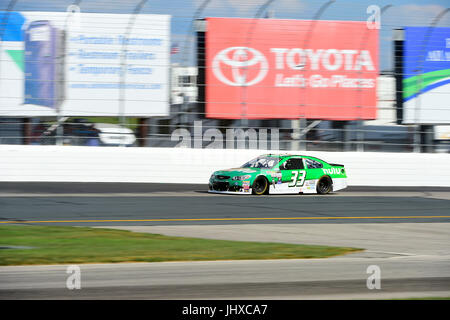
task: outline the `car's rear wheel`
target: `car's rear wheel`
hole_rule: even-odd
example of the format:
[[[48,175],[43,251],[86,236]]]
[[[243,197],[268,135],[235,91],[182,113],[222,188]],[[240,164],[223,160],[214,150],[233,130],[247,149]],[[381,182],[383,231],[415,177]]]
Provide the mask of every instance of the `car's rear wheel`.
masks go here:
[[[316,189],[318,194],[326,194],[332,191],[332,181],[330,177],[326,176],[324,177],[323,177],[318,181]]]
[[[252,193],[258,195],[262,195],[268,192],[269,185],[268,181],[265,177],[261,176],[262,177],[257,177],[253,183],[252,188]]]

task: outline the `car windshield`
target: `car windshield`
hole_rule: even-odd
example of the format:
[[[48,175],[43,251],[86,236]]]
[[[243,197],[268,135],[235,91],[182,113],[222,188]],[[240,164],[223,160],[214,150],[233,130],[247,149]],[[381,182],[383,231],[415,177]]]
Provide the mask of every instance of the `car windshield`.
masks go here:
[[[257,158],[252,160],[246,163],[241,167],[244,168],[259,168],[270,169],[274,167],[280,160],[279,158],[275,157],[259,157]]]

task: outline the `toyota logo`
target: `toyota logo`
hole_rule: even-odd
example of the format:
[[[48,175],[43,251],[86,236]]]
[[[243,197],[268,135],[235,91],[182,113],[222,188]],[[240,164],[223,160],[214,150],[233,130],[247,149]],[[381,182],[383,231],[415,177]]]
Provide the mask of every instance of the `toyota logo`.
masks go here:
[[[212,68],[214,74],[222,82],[231,86],[251,86],[261,81],[266,75],[268,71],[268,64],[264,55],[260,52],[252,48],[244,47],[229,47],[219,52],[213,59]],[[229,71],[225,77],[222,67],[227,66]],[[259,66],[259,70],[255,73],[254,70]]]

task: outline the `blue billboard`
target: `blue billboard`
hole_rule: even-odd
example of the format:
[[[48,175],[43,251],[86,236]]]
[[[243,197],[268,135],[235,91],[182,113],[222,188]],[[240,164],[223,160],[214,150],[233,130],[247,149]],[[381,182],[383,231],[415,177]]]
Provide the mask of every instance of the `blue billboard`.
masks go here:
[[[404,27],[404,34],[403,67],[403,77],[402,81],[403,89],[403,124],[446,124],[450,123],[450,28],[438,27]]]

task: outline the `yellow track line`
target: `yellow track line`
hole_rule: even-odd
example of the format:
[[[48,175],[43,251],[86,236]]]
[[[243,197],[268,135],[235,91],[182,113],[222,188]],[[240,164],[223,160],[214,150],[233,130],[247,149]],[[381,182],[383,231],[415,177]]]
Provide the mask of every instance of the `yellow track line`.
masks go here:
[[[434,218],[450,218],[450,216],[372,216],[374,217],[367,216],[362,217],[279,217],[257,218],[201,218],[183,219],[179,218],[169,219],[132,219],[110,220],[52,220],[30,221],[0,221],[0,224],[4,224],[25,223],[29,224],[38,223],[73,223],[82,222],[86,223],[97,222],[166,222],[189,221],[240,221],[245,220],[249,221],[254,220],[258,221],[271,220],[328,220],[351,219],[420,219],[427,218],[425,219]]]

